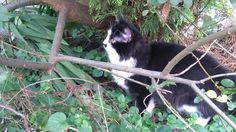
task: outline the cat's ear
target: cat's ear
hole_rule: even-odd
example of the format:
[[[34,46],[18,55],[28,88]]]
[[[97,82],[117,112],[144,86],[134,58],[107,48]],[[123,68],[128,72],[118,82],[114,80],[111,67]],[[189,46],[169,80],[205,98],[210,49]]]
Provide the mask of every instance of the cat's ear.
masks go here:
[[[132,39],[132,32],[128,27],[126,28],[121,32],[120,33],[119,35],[114,37],[112,41],[115,42],[123,43],[127,43],[131,41]]]
[[[118,23],[124,20],[124,18],[123,14],[119,13],[116,15],[116,22]]]

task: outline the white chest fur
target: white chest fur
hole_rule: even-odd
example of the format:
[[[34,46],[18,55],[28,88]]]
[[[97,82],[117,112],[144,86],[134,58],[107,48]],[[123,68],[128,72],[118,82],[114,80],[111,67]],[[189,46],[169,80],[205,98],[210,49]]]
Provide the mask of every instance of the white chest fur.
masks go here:
[[[124,66],[131,67],[135,67],[137,62],[137,60],[132,57],[126,60],[120,60],[120,56],[119,55],[116,51],[112,46],[110,42],[109,41],[111,33],[111,30],[108,30],[108,34],[106,38],[103,42],[103,43],[107,45],[104,47],[106,51],[108,54],[109,59],[111,63]],[[125,79],[117,76],[113,75],[113,77],[116,83],[123,88],[123,89],[128,90],[128,88],[126,84],[125,83]],[[127,78],[133,75],[133,73],[124,72],[122,71],[112,70],[112,72],[123,77],[126,77]]]

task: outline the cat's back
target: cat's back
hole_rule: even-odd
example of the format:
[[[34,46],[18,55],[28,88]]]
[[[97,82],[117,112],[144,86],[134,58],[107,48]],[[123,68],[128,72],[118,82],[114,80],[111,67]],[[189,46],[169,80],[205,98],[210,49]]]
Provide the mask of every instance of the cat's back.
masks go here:
[[[186,47],[177,44],[162,42],[155,42],[150,44],[151,48],[150,53],[150,59],[148,67],[149,71],[150,70],[162,71],[168,63],[174,57]],[[229,71],[218,63],[215,58],[214,58],[210,55],[206,54],[200,61],[205,70],[211,75],[219,74],[224,73]],[[205,53],[200,51],[194,50],[193,53],[196,57],[195,57],[191,54],[190,54],[185,57],[176,65],[172,71],[172,73],[179,73],[181,72],[197,61],[197,58],[199,58]],[[189,70],[183,77],[186,75],[188,78],[190,74],[195,74],[194,78],[193,76],[188,79],[200,79],[206,77],[204,73],[204,71],[199,64],[195,64],[194,67]],[[197,74],[198,76],[195,75]]]
[[[150,58],[149,65],[148,69],[153,70],[159,70],[157,71],[163,70],[163,69],[171,59],[177,55],[180,52],[184,49],[184,46],[179,45],[171,43],[163,42],[153,42],[149,44],[150,46]]]

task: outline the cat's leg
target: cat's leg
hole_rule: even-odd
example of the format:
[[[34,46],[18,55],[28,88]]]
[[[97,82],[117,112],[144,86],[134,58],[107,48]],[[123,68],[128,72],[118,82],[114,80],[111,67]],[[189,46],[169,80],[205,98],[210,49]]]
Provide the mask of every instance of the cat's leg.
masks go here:
[[[204,114],[202,112],[204,111],[199,111],[198,107],[193,105],[182,105],[182,106],[177,108],[178,111],[182,113],[189,113],[187,114],[193,113],[197,113],[199,116],[197,119],[195,123],[200,125],[202,126],[206,126],[210,120],[211,118],[211,116],[205,117],[200,116],[200,115]]]
[[[155,101],[154,98],[151,98],[150,101],[149,101],[147,106],[146,109],[147,112],[152,113],[153,109],[154,109],[156,104],[155,105]]]
[[[195,123],[198,124],[202,126],[206,126],[210,120],[212,118],[210,117],[205,118],[201,117],[198,117]]]

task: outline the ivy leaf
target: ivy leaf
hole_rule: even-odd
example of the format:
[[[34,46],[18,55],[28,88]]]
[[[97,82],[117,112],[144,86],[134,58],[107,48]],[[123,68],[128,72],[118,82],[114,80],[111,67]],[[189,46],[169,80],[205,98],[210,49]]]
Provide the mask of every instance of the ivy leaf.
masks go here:
[[[191,126],[194,130],[197,130],[197,132],[208,132],[208,130],[202,126],[198,124],[195,124]]]
[[[152,92],[156,91],[157,85],[155,84],[151,84],[153,85],[148,85],[146,88],[148,89],[150,93],[154,93]]]
[[[208,97],[212,99],[217,98],[217,95],[215,91],[213,90],[209,90],[206,92],[205,93]]]
[[[204,100],[200,97],[198,96],[194,98],[194,103],[198,103]]]
[[[92,73],[93,77],[101,77],[103,75],[103,71],[96,69],[94,69]]]
[[[222,81],[221,79],[221,84],[225,87],[234,87],[235,85],[235,84],[232,80],[228,79],[223,79]]]
[[[226,103],[228,99],[228,96],[226,95],[221,95],[223,96],[218,96],[216,99],[217,101],[222,103]]]
[[[51,96],[53,95],[47,94],[37,94],[36,97],[37,101],[39,102],[41,106],[53,106],[55,103],[55,99]]]
[[[184,0],[184,4],[189,8],[192,6],[193,2],[193,0]]]
[[[147,127],[143,127],[141,131],[142,132],[150,132],[149,128]]]
[[[124,103],[125,102],[125,98],[123,94],[122,94],[117,98],[120,103]]]
[[[146,16],[149,12],[149,10],[145,10],[142,12],[142,16]]]
[[[168,86],[168,87],[172,85],[176,85],[177,84],[173,81],[167,80],[161,83],[163,84],[160,85]]]
[[[176,117],[175,116],[171,114],[171,116],[170,114],[167,118],[168,123],[175,123],[176,121]]]
[[[235,109],[236,107],[236,102],[227,102],[228,110],[231,111]]]
[[[139,114],[139,111],[137,107],[130,107],[129,112],[131,114]]]
[[[166,125],[163,125],[159,127],[156,131],[157,132],[172,132],[172,128],[171,127]]]
[[[66,121],[66,116],[65,114],[61,112],[57,112],[57,113],[52,114],[49,118],[47,125],[46,129],[47,127],[47,131],[48,130],[51,132],[64,132],[66,128],[70,127],[69,126]]]

